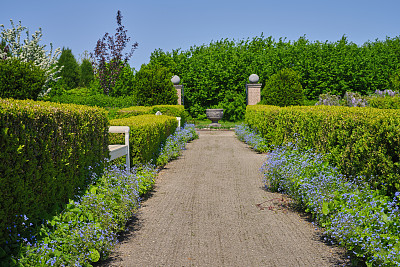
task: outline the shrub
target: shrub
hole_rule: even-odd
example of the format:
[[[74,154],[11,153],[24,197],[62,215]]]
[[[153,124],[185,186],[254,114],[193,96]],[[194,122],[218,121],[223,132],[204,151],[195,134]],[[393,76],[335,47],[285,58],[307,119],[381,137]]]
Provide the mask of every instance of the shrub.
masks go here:
[[[31,99],[36,100],[39,94],[43,89],[46,79],[45,71],[36,66],[31,62],[23,62],[17,59],[9,58],[11,59],[1,60],[0,58],[0,97],[3,98],[26,99]]]
[[[160,67],[159,65],[142,65],[141,69],[136,73],[134,85],[135,93],[137,97],[138,105],[142,106],[165,105],[177,105],[177,93],[171,81],[172,74],[170,70],[164,67]]]
[[[271,76],[265,85],[261,93],[262,94],[262,98],[261,102],[262,104],[279,106],[302,105],[304,101],[304,95],[302,86],[300,82],[300,78],[299,74],[295,71],[291,69],[282,69],[282,70]]]

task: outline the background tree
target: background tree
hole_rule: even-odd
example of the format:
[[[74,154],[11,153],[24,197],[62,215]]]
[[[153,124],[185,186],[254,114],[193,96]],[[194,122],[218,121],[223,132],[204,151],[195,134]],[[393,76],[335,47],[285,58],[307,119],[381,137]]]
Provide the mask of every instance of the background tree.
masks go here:
[[[79,66],[73,54],[72,53],[71,49],[67,48],[63,48],[59,59],[57,64],[60,68],[62,67],[60,74],[61,78],[60,82],[67,88],[64,89],[70,89],[75,88],[79,86],[80,77],[79,72]]]
[[[57,64],[57,59],[61,51],[58,47],[53,53],[53,45],[50,43],[51,48],[49,52],[46,49],[46,45],[39,45],[42,35],[41,29],[40,29],[30,36],[27,28],[21,25],[21,20],[17,26],[10,20],[12,28],[7,29],[2,25],[0,23],[1,30],[0,35],[1,39],[6,43],[8,48],[7,51],[0,49],[0,58],[10,57],[15,58],[23,62],[30,62],[44,70],[46,79],[42,89],[39,94],[41,95],[45,95],[49,93],[51,89],[49,85],[53,82],[57,81],[57,77],[60,69]],[[23,40],[21,37],[22,32],[26,34],[27,38]]]
[[[84,87],[89,87],[94,78],[94,73],[93,69],[92,64],[87,58],[83,59],[81,64],[80,67],[80,85]]]
[[[128,53],[123,54],[123,50],[127,47],[127,45],[130,40],[126,33],[127,31],[122,24],[122,16],[120,11],[118,10],[116,19],[118,26],[115,35],[111,37],[107,32],[102,39],[99,39],[95,47],[94,56],[96,60],[95,65],[96,73],[100,83],[100,86],[103,90],[104,94],[108,95],[114,88],[116,81],[119,77],[122,70],[138,45],[137,41],[134,43]]]

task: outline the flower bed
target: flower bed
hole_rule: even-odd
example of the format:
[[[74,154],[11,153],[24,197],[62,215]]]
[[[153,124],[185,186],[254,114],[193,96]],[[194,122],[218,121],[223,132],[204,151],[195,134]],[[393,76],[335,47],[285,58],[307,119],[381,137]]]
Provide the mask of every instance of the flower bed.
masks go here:
[[[296,145],[290,143],[284,146],[276,147],[271,150],[262,170],[264,174],[264,182],[267,189],[287,194],[307,211],[311,213],[317,222],[324,230],[331,240],[353,252],[359,258],[365,261],[368,266],[400,266],[400,192],[396,192],[393,199],[381,194],[380,191],[371,189],[367,184],[362,182],[362,177],[357,181],[349,182],[339,173],[337,169],[326,162],[323,155],[317,154],[310,151],[299,150]],[[264,143],[261,137],[254,138],[255,134],[248,128],[244,130],[239,130],[239,135],[244,136],[252,136],[251,140],[257,140],[256,143]]]

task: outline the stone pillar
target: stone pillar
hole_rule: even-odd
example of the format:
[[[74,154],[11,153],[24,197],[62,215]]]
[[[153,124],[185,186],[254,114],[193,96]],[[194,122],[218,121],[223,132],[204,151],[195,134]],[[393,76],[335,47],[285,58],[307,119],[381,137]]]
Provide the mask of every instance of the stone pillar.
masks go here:
[[[179,76],[176,76],[176,75],[172,77],[171,81],[174,85],[175,89],[177,90],[178,100],[178,105],[183,105],[183,85],[179,85],[180,81],[180,80]]]
[[[254,74],[251,74],[249,78],[250,84],[246,84],[247,104],[248,105],[255,105],[261,101],[261,88],[262,84],[256,83],[260,80],[259,79],[258,75]]]

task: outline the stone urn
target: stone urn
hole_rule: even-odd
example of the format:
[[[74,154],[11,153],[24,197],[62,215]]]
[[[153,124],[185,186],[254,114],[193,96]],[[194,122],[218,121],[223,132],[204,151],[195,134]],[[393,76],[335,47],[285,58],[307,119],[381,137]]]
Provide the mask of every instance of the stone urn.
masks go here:
[[[223,115],[223,109],[206,109],[206,115],[208,119],[212,121],[212,123],[208,126],[213,127],[222,127],[220,126],[222,125],[217,122],[222,119]]]

